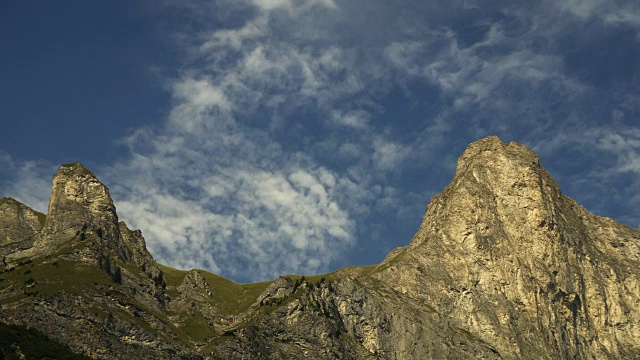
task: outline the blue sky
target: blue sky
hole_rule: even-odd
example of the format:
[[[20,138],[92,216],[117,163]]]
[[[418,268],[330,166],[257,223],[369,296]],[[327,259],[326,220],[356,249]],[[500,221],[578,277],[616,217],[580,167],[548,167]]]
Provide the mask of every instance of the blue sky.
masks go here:
[[[53,4],[47,1],[11,2],[0,9],[0,84],[2,139],[0,149],[0,195],[14,197],[42,212],[46,210],[52,175],[60,164],[82,160],[110,189],[121,219],[143,232],[152,253],[161,263],[180,268],[204,268],[241,282],[261,280],[289,273],[321,273],[349,265],[377,264],[393,248],[408,244],[418,227],[430,197],[444,188],[454,175],[456,160],[468,143],[492,134],[528,145],[540,155],[542,163],[558,181],[562,191],[598,215],[608,216],[635,228],[640,222],[640,4],[634,1],[576,0],[554,1],[478,1],[282,0],[150,1],[135,0],[101,2],[69,1]]]

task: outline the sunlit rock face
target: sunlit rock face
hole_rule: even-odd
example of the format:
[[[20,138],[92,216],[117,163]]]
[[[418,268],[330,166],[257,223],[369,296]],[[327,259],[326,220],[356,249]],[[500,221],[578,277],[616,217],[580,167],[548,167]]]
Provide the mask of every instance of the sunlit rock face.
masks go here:
[[[53,178],[52,192],[50,198],[47,218],[42,232],[42,236],[37,246],[44,250],[53,250],[63,242],[73,239],[85,240],[87,237],[98,238],[107,246],[119,239],[120,235],[116,210],[107,188],[88,170],[78,162],[72,164],[62,165]]]
[[[45,216],[39,213],[11,198],[2,198],[0,201],[0,258],[18,251],[27,249],[32,247],[42,228]]]
[[[145,268],[157,275],[158,271],[156,264],[146,247],[146,243],[139,230],[130,230],[124,222],[119,222],[116,209],[107,187],[97,179],[95,175],[80,163],[62,165],[54,176],[48,211],[44,225],[37,238],[33,252],[37,254],[50,254],[58,250],[63,244],[72,245],[76,243],[87,243],[93,252],[107,250],[113,252],[116,257],[123,261],[132,263]]]
[[[495,136],[471,144],[459,159],[456,174],[449,187],[432,199],[420,229],[407,249],[386,263],[390,266],[375,276],[392,289],[431,306],[440,315],[440,319],[488,344],[504,358],[640,358],[640,332],[639,233],[610,219],[592,215],[572,200],[563,195],[554,179],[540,166],[538,157],[525,146],[515,143],[504,144]]]
[[[407,246],[393,250],[379,266],[352,267],[317,276],[283,276],[270,282],[241,285],[202,270],[181,271],[158,265],[147,250],[142,233],[119,221],[107,188],[79,163],[63,165],[55,176],[47,218],[10,198],[0,200],[0,248],[8,259],[1,267],[0,297],[4,321],[36,327],[74,349],[95,358],[238,359],[261,358],[386,359],[640,359],[640,232],[609,219],[595,216],[562,194],[555,180],[541,167],[538,157],[525,146],[491,137],[472,143],[460,157],[453,181],[431,200],[419,230]]]

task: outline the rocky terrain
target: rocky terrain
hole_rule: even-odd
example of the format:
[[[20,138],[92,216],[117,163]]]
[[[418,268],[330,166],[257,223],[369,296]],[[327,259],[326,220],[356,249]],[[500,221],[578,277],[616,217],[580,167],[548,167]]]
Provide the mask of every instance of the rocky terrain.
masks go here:
[[[593,215],[561,193],[556,181],[541,167],[538,157],[525,146],[491,137],[472,143],[460,157],[452,183],[432,199],[418,231],[408,246],[394,250],[377,266],[345,268],[329,274],[302,277],[293,275],[262,283],[238,284],[202,270],[181,271],[157,264],[147,250],[141,232],[129,230],[119,219],[107,188],[79,163],[62,166],[55,177],[47,216],[9,198],[0,199],[0,295],[2,323],[36,328],[76,352],[93,358],[202,359],[473,359],[640,359],[640,232],[612,220]]]

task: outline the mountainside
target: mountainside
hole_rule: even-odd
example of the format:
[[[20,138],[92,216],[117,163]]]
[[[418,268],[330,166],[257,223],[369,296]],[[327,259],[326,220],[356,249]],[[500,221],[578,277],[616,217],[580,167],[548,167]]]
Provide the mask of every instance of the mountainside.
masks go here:
[[[289,275],[265,283],[239,284],[202,270],[181,271],[158,264],[152,257],[139,230],[132,231],[119,219],[107,188],[79,163],[62,166],[55,177],[47,216],[40,214],[10,198],[0,198],[0,310],[3,323],[30,326],[69,346],[73,351],[93,358],[202,359],[278,359],[301,358],[351,359],[640,359],[640,232],[609,219],[595,216],[565,196],[531,150],[514,142],[506,144],[494,136],[472,143],[460,158],[452,182],[431,200],[421,226],[408,246],[394,250],[377,266],[345,268],[329,274],[302,277]]]

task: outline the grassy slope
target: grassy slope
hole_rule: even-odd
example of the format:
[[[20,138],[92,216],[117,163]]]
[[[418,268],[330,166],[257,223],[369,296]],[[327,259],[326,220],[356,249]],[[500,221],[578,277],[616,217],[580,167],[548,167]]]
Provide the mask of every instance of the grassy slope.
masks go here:
[[[73,240],[55,254],[50,256],[31,259],[17,259],[10,262],[8,267],[0,275],[0,295],[4,304],[20,301],[31,296],[49,296],[61,292],[80,295],[84,297],[101,296],[101,291],[109,287],[119,288],[104,270],[92,265],[68,259],[67,255],[72,253],[85,244]],[[273,281],[245,284],[239,284],[218,275],[198,269],[212,289],[211,303],[228,315],[238,315],[248,310],[262,292],[270,285]],[[173,314],[184,320],[185,325],[174,328],[182,343],[188,346],[191,342],[205,343],[218,336],[209,322],[198,314],[194,316],[185,314]],[[306,280],[316,285],[322,277],[327,281],[334,281],[346,275],[356,277],[368,274],[374,267],[349,267],[328,274],[305,276]],[[158,265],[164,274],[167,285],[167,294],[173,298],[179,297],[177,288],[182,282],[188,271],[179,270],[162,265]],[[108,311],[113,311],[115,315],[142,328],[154,332],[145,321],[118,309],[103,309],[95,307],[92,312],[106,316]],[[118,265],[134,276],[145,276],[134,266],[118,261]],[[123,301],[130,301],[137,305],[141,305],[124,291],[114,291],[110,296],[123,297]],[[289,275],[294,281],[303,277],[299,275]],[[161,317],[170,316],[169,312]]]
[[[218,275],[202,270],[198,270],[203,276],[212,290],[212,301],[226,313],[230,315],[234,314],[238,314],[248,309],[256,300],[260,293],[262,293],[272,281],[247,284],[239,284]],[[181,284],[188,271],[175,269],[161,264],[159,268],[163,271],[168,287],[170,296],[177,295],[175,288]]]

